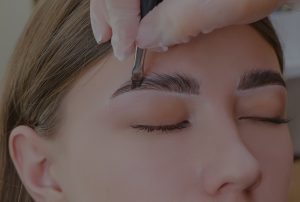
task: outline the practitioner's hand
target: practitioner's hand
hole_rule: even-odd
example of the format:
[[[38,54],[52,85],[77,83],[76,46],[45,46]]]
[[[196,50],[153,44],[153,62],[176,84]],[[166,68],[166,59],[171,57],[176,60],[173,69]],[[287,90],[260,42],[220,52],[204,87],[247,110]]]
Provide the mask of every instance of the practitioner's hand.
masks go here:
[[[170,46],[177,44],[188,42],[192,37],[196,36],[200,33],[208,33],[215,29],[230,25],[251,23],[260,19],[268,15],[277,7],[285,1],[283,0],[165,0],[161,3],[144,17],[141,22],[139,17],[140,9],[140,0],[91,0],[91,18],[93,31],[96,39],[99,43],[112,39],[112,44],[114,51],[116,57],[121,60],[125,59],[133,51],[136,44],[142,48],[165,51]]]

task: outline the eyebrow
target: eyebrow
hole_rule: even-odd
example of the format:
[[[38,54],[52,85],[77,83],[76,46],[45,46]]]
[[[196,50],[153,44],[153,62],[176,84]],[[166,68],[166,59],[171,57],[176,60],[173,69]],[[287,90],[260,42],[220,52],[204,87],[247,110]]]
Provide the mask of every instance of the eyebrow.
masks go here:
[[[194,78],[181,73],[173,74],[171,75],[167,74],[163,74],[153,73],[145,77],[141,86],[137,88],[132,89],[132,84],[131,80],[126,82],[118,89],[113,93],[112,98],[128,92],[131,92],[143,90],[152,90],[170,92],[181,93],[179,94],[200,95],[200,83]],[[286,84],[282,77],[280,73],[270,70],[253,70],[242,75],[238,85],[238,90],[245,90],[271,85],[278,85],[282,86],[286,88]]]
[[[252,70],[254,71],[246,72],[241,78],[238,86],[238,90],[247,90],[249,89],[261,87],[269,85],[279,85],[284,87],[285,88],[286,88],[286,84],[282,77],[280,73],[270,70]]]
[[[182,74],[174,74],[170,75],[166,74],[161,74],[153,73],[146,77],[145,77],[140,87],[132,89],[132,82],[128,81],[124,84],[114,93],[113,92],[112,98],[116,97],[117,96],[128,92],[144,90],[152,90],[170,92],[181,93],[179,94],[199,95],[200,93],[200,86],[199,82],[195,79],[191,77],[181,73]]]

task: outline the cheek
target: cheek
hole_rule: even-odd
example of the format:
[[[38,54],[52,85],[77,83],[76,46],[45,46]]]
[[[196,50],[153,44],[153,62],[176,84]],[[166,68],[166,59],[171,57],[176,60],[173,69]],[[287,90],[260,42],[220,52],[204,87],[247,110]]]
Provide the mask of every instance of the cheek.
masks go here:
[[[184,155],[178,150],[180,142],[179,140],[170,141],[170,137],[162,138],[139,135],[132,132],[115,133],[110,129],[105,129],[105,125],[101,130],[95,128],[83,129],[78,129],[71,135],[73,136],[65,146],[67,152],[64,158],[69,160],[64,162],[65,169],[64,177],[69,198],[73,201],[95,201],[96,199],[100,201],[163,201],[168,195],[166,192],[173,196],[179,191],[184,189],[181,187],[186,185],[188,177],[184,173],[190,173],[186,171],[187,167],[184,161]]]
[[[262,184],[266,187],[272,187],[272,190],[277,190],[278,188],[279,193],[286,191],[286,188],[289,182],[293,160],[293,156],[292,145],[289,132],[287,126],[274,126],[266,126],[263,124],[243,124],[240,128],[243,140],[245,144],[255,157],[258,161],[261,167],[263,174],[263,179]]]

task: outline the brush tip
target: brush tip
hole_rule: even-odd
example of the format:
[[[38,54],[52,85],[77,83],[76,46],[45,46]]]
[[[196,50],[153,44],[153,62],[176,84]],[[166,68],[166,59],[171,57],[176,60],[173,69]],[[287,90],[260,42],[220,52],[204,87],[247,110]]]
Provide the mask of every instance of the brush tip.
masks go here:
[[[132,83],[131,88],[134,89],[141,86],[142,84],[143,79],[132,79]]]

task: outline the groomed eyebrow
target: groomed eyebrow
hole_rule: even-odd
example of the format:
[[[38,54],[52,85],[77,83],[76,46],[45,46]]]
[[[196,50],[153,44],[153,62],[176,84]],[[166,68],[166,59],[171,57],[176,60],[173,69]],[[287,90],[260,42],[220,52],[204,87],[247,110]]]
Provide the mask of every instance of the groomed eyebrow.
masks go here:
[[[169,74],[163,74],[153,73],[145,77],[141,86],[137,88],[132,89],[132,84],[131,80],[123,84],[120,88],[115,91],[111,97],[113,98],[122,94],[129,92],[144,90],[151,90],[180,93],[182,94],[199,95],[200,93],[200,86],[199,82],[195,79],[182,73],[167,75]],[[280,73],[270,70],[253,70],[242,75],[238,86],[238,90],[245,90],[271,85],[280,85],[286,88],[286,84],[282,77]]]
[[[174,74],[170,75],[166,74],[161,74],[153,73],[144,78],[144,79],[141,86],[137,88],[133,89],[132,88],[132,82],[128,81],[124,84],[117,90],[113,93],[112,98],[116,97],[117,96],[128,92],[144,90],[152,90],[170,92],[185,94],[195,95],[199,95],[200,93],[200,86],[199,82],[195,79],[191,77],[184,74]]]
[[[280,73],[270,70],[252,70],[254,71],[246,72],[241,78],[238,86],[238,90],[247,90],[249,89],[261,87],[269,85],[278,85],[282,86],[286,88],[286,84],[282,77]]]

